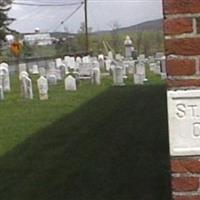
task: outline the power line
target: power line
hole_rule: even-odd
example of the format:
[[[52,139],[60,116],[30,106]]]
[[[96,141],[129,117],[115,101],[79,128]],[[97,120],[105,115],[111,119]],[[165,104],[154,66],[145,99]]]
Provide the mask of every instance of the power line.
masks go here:
[[[37,7],[36,9],[31,12],[30,12],[26,15],[20,18],[17,18],[16,21],[13,22],[15,25],[21,22],[22,21],[28,19],[26,18],[31,18],[38,13],[42,12],[41,11],[41,10],[42,9]]]
[[[62,3],[56,4],[48,3],[50,4],[46,3],[38,3],[40,4],[36,3],[30,3],[16,2],[11,3],[15,5],[30,6],[38,6],[43,7],[41,6],[48,7],[54,6],[53,7],[57,6],[55,7],[60,6],[72,6],[80,4],[81,3],[75,2],[77,3]]]
[[[81,4],[69,15],[63,20],[60,22],[60,24],[53,30],[55,31],[61,26],[68,20],[81,8],[84,3],[82,1]]]

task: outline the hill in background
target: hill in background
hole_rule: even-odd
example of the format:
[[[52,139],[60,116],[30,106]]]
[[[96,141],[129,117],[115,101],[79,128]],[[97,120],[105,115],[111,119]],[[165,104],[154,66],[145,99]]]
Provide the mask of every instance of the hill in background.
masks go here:
[[[118,31],[118,33],[136,32],[149,31],[162,31],[163,27],[163,19],[156,19],[158,20],[153,20],[145,22],[130,26],[126,27],[124,27],[117,29]],[[52,35],[50,36],[56,37],[56,38],[69,36],[72,37],[73,37],[77,34],[73,33],[58,32],[54,32],[50,34]],[[94,32],[91,34],[98,35],[111,34],[109,33],[113,30],[105,30],[101,31]]]
[[[124,27],[117,29],[118,31],[118,33],[136,32],[149,31],[162,31],[163,27],[163,19],[156,19],[158,20],[153,20],[145,22],[130,26],[126,27]],[[93,34],[99,35],[108,34],[112,31],[110,30],[104,30],[106,31],[102,31],[94,32]]]

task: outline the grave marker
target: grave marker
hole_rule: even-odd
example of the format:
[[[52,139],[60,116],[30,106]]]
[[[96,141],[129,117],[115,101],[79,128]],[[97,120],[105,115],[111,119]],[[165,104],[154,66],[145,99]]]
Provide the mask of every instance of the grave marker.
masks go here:
[[[40,100],[48,100],[48,82],[46,78],[42,76],[37,80],[38,92],[39,90],[39,96]]]
[[[76,91],[77,90],[76,85],[76,79],[72,76],[70,75],[66,77],[65,82],[65,90],[68,91]]]

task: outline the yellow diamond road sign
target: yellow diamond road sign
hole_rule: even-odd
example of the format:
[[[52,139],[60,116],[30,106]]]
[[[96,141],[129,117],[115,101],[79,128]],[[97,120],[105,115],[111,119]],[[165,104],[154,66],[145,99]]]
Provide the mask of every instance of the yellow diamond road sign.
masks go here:
[[[11,44],[10,49],[13,55],[18,57],[20,54],[22,50],[22,45],[19,41],[15,41]]]

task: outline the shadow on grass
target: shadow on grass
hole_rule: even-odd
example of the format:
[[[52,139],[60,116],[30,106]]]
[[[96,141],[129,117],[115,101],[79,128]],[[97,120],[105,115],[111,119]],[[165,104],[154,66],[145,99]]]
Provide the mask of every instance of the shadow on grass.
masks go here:
[[[164,86],[147,86],[145,87],[133,87],[111,88],[102,94],[81,107],[70,115],[64,117],[34,135],[0,159],[0,199],[3,200],[170,200],[168,144],[166,109],[166,99]]]

